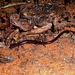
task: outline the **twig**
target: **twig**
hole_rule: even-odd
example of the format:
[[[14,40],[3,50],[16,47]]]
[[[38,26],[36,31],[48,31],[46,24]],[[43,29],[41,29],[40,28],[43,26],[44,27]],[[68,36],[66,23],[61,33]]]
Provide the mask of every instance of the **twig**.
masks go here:
[[[15,29],[17,30],[13,30],[15,31],[11,33],[7,39],[9,39],[10,37],[10,39],[14,37],[19,31],[19,29]]]
[[[27,3],[23,2],[19,2],[21,3],[15,3],[9,4],[5,6],[0,7],[0,9],[5,8],[7,8],[12,6],[23,5],[21,4],[25,5]]]
[[[27,34],[37,34],[42,33],[50,29],[51,29],[52,25],[52,23],[49,23],[44,26],[39,28],[38,28],[30,30],[32,31],[27,32]]]
[[[16,26],[23,30],[23,31],[27,31],[26,30],[21,23],[22,22],[15,20],[17,19],[12,16],[10,16],[11,23],[15,26]]]
[[[46,23],[46,25],[42,27],[34,29],[30,30],[32,31],[25,32],[25,34],[36,34],[44,32],[50,29],[51,29],[52,25],[52,23]],[[18,27],[24,31],[26,31],[25,27],[23,27],[20,21],[17,21],[15,17],[13,16],[15,15],[11,16],[10,15],[10,19],[13,24],[14,25]]]
[[[0,62],[3,63],[9,63],[14,61],[14,57],[12,56],[0,56]]]
[[[48,24],[44,26],[39,28],[33,29],[31,31],[25,32],[22,33],[21,36],[24,35],[28,35],[35,34],[39,34],[44,32],[50,29],[51,29],[52,25],[52,23],[48,23]]]

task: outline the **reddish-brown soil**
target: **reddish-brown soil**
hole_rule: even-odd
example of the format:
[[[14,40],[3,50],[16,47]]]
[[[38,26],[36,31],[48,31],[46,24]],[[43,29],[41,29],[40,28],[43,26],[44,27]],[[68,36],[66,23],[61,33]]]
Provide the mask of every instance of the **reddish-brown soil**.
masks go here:
[[[11,50],[2,48],[0,48],[0,54],[3,55],[8,56],[12,56],[14,57],[14,61],[13,61],[9,63],[1,63],[0,61],[0,75],[75,75],[75,34],[72,35],[74,36],[70,36],[70,34],[66,33],[66,35],[67,36],[63,37],[65,35],[63,35],[57,40],[51,44],[48,44],[44,46],[42,45],[26,44],[19,47],[19,50],[15,49]],[[68,6],[67,9],[68,11]]]
[[[0,63],[0,75],[19,75],[17,74],[24,75],[75,75],[75,40],[74,40],[69,37],[64,37],[66,38],[60,37],[58,40],[51,44],[46,45],[46,47],[45,47],[41,45],[27,44],[23,45],[23,47],[19,47],[19,50],[18,51],[13,49],[14,50],[11,50],[0,48],[0,53],[3,55],[9,56],[13,56],[14,57],[14,61],[9,63]],[[70,34],[65,34],[68,35]]]

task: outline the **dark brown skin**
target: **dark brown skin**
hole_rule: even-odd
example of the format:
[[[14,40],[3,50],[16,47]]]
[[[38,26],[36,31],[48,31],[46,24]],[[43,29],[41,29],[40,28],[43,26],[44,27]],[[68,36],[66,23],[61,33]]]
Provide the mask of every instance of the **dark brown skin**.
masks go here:
[[[23,40],[16,43],[11,44],[9,48],[12,49],[16,47],[17,46],[19,46],[25,44],[32,44],[43,45],[50,44],[58,39],[63,33],[67,33],[71,32],[75,33],[75,31],[69,30],[66,30],[62,31],[62,32],[57,35],[59,36],[57,36],[53,39],[49,41],[45,42],[42,42],[34,40]]]

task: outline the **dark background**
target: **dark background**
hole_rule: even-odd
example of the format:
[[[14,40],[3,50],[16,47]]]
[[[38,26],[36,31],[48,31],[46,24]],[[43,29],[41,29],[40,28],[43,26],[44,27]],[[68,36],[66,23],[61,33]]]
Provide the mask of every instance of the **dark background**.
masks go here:
[[[65,5],[72,2],[75,2],[75,0],[0,0],[0,4],[4,3],[2,4],[4,4],[16,2],[26,2],[39,3],[48,3],[49,2],[59,4],[65,4]]]

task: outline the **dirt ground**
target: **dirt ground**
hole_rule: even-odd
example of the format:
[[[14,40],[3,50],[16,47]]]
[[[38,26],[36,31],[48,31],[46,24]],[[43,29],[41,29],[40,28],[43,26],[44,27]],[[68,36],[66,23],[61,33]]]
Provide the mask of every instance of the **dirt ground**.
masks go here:
[[[11,50],[4,48],[0,48],[0,55],[8,56],[6,57],[9,58],[11,57],[12,62],[8,63],[4,63],[0,62],[0,75],[75,75],[75,35],[74,33],[71,37],[70,33],[65,33],[65,35],[63,34],[59,39],[54,42],[50,44],[44,45],[46,46],[41,45],[29,44],[25,44],[21,46],[19,46],[19,50],[16,49],[18,48]],[[71,11],[71,10],[67,10],[70,11]],[[51,38],[53,37],[48,37]],[[68,7],[66,8],[68,9]],[[75,12],[74,10],[73,12]]]
[[[3,55],[5,55],[9,57],[10,55],[10,57],[13,56],[14,60],[13,62],[7,63],[0,63],[0,75],[19,75],[17,74],[24,75],[58,75],[56,74],[61,75],[75,75],[75,40],[71,39],[73,38],[67,37],[69,34],[66,34],[67,36],[63,38],[64,37],[61,37],[56,41],[54,43],[43,46],[44,45],[42,45],[26,44],[21,47],[20,45],[19,50],[14,50],[16,49],[11,50],[0,48],[0,53]],[[75,37],[75,33],[74,36],[72,37]]]

